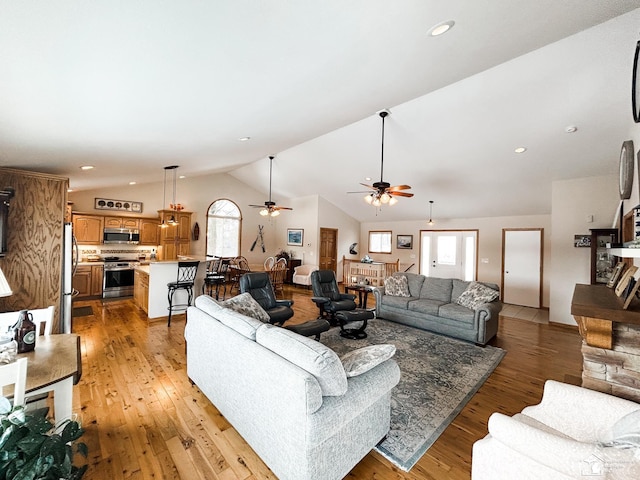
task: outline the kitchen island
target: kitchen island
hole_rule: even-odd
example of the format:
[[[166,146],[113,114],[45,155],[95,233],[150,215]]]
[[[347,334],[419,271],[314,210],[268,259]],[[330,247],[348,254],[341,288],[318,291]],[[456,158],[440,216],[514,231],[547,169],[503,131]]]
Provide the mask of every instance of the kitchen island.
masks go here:
[[[168,316],[168,291],[167,284],[176,281],[179,261],[200,261],[193,290],[194,298],[201,294],[206,268],[206,261],[202,258],[189,257],[176,260],[152,261],[147,265],[142,265],[135,267],[134,300],[139,307],[145,310],[149,319],[156,319]],[[174,305],[187,303],[187,292],[183,290],[177,290],[174,295]]]

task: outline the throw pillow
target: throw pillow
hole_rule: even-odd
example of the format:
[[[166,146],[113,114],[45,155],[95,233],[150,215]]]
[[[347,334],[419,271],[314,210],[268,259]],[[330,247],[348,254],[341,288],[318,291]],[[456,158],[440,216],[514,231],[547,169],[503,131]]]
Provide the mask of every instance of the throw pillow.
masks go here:
[[[480,283],[476,282],[471,282],[465,291],[460,295],[456,301],[457,304],[475,310],[484,304],[496,300],[499,296],[499,292]]]
[[[405,297],[410,297],[410,295],[407,276],[401,275],[395,275],[387,277],[384,281],[385,291],[385,295]]]
[[[354,377],[363,374],[381,363],[392,357],[396,351],[396,347],[391,344],[379,344],[360,348],[344,355],[340,358],[346,373],[347,377]]]
[[[260,344],[311,374],[317,379],[323,396],[339,396],[345,394],[348,387],[345,372],[338,355],[328,347],[316,341],[298,334],[286,329],[267,324],[263,324],[256,332],[256,341]]]
[[[263,322],[268,323],[270,319],[269,315],[251,295],[247,291],[230,299],[222,302],[222,306],[226,307],[250,317],[254,318]]]

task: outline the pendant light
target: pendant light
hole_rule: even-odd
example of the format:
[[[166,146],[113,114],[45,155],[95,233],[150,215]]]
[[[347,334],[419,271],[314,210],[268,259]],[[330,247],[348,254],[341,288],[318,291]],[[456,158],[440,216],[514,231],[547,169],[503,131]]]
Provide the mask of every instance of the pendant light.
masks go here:
[[[428,225],[432,226],[434,223],[432,217],[432,209],[434,201],[430,199],[429,204],[429,218]]]
[[[173,226],[178,225],[179,221],[178,223],[175,213],[176,212],[182,209],[180,207],[176,202],[177,178],[177,170],[179,166],[175,165],[164,167],[165,172],[164,176],[163,193],[163,210],[165,205],[166,178],[167,170],[173,170],[173,188],[172,203],[169,204],[169,208],[173,211],[169,217],[165,225],[164,218],[161,226]]]

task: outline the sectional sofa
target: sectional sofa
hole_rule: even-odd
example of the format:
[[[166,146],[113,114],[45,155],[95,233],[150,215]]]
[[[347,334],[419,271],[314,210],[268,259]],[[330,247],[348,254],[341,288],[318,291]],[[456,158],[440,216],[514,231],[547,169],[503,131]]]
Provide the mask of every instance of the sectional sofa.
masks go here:
[[[499,287],[495,284],[429,277],[408,272],[397,272],[385,280],[385,286],[374,288],[377,317],[389,320],[483,345],[496,335],[498,328],[498,317],[502,307],[499,297]],[[392,292],[389,287],[394,287]]]
[[[363,372],[362,363],[353,362],[361,371],[354,371],[330,349],[316,341],[282,328],[267,324],[220,305],[208,296],[197,297],[194,306],[188,307],[185,334],[187,345],[187,374],[280,480],[341,480],[387,434],[390,424],[390,391],[399,382],[400,372],[394,359],[380,359]]]

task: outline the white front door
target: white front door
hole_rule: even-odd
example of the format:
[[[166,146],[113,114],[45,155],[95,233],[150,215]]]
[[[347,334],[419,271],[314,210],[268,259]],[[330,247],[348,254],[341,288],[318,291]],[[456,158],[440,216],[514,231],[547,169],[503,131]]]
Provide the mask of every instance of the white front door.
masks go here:
[[[476,249],[477,231],[421,231],[421,254],[420,273],[426,276],[442,278],[455,278],[473,281],[476,277]]]
[[[542,250],[542,229],[503,229],[503,270],[502,274],[503,288],[503,303],[540,308],[541,304]]]

